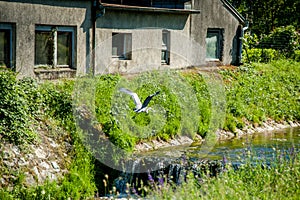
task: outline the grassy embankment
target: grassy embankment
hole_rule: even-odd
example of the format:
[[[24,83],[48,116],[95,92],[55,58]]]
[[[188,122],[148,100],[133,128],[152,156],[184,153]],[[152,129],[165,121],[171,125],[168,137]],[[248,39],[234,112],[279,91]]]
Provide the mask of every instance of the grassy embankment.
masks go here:
[[[181,185],[176,187],[175,191],[173,184],[153,185],[148,190],[151,194],[149,199],[174,199],[178,200],[201,199],[222,199],[226,200],[245,199],[283,199],[294,200],[299,199],[300,191],[300,183],[299,179],[300,173],[300,156],[295,153],[292,148],[290,152],[284,154],[278,151],[276,154],[277,160],[272,163],[272,167],[270,169],[262,168],[267,165],[262,161],[261,165],[253,166],[250,162],[252,155],[249,154],[249,162],[248,162],[238,170],[234,170],[230,165],[227,165],[227,171],[215,177],[210,177],[204,174],[201,178],[195,178],[191,173],[187,177],[187,181]],[[283,159],[289,156],[289,160]]]
[[[70,174],[57,183],[50,183],[30,189],[22,187],[22,181],[16,183],[16,187],[9,193],[5,188],[0,189],[0,198],[28,198],[34,195],[38,199],[51,197],[64,198],[68,197],[79,198],[91,196],[95,188],[93,176],[93,160],[90,155],[86,154],[84,147],[80,143],[78,130],[76,130],[72,112],[72,99],[73,81],[68,81],[57,84],[47,83],[39,85],[34,81],[29,79],[17,81],[14,74],[0,71],[1,90],[0,113],[1,117],[0,132],[2,139],[17,144],[36,142],[37,136],[33,127],[37,123],[49,118],[54,119],[56,125],[63,127],[69,132],[75,146],[73,154],[76,158],[69,167]],[[237,128],[242,128],[250,124],[259,124],[270,118],[277,121],[300,120],[299,92],[300,74],[300,63],[286,60],[272,62],[268,64],[255,64],[243,66],[234,70],[221,70],[220,73],[223,77],[226,91],[226,120],[222,128],[233,131]],[[129,132],[125,132],[119,127],[110,111],[113,93],[121,77],[117,75],[108,75],[97,78],[96,99],[96,117],[101,124],[105,133],[113,143],[125,149],[130,151],[140,139]],[[176,97],[168,88],[158,82],[156,85],[146,84],[139,88],[138,92],[142,98],[146,97],[150,92],[154,92],[158,89],[166,95],[160,95],[153,100],[153,104],[160,104],[166,111],[166,124],[157,134],[149,139],[157,137],[167,140],[177,134],[181,123],[181,114]],[[209,92],[202,77],[198,74],[193,73],[189,74],[184,73],[183,77],[193,88],[196,94],[200,112],[197,134],[205,137],[208,130],[211,113]],[[238,173],[227,173],[228,179],[206,180],[211,184],[220,187],[223,180],[239,182],[241,178],[248,177],[242,171]],[[148,114],[143,113],[135,118],[134,122],[142,126],[148,124],[150,119]],[[293,188],[294,184],[293,179],[283,179],[284,183]],[[275,175],[274,173],[262,177],[262,183]],[[228,189],[234,195],[235,189],[242,189],[232,185]],[[299,173],[299,166],[291,168],[291,172]],[[251,186],[246,184],[244,189]],[[134,112],[128,113],[133,116]]]

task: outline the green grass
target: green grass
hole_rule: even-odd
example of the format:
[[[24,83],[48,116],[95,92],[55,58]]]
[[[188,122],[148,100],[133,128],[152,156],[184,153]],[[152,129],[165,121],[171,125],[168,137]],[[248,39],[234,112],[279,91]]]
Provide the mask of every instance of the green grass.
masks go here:
[[[235,131],[235,127],[242,128],[247,122],[260,124],[268,119],[272,119],[278,121],[296,121],[300,119],[300,106],[299,102],[300,96],[299,90],[300,76],[300,63],[289,60],[280,60],[265,64],[254,63],[256,64],[242,66],[238,69],[233,71],[229,70],[225,70],[221,72],[223,75],[226,86],[227,100],[227,119],[223,128],[227,130]]]
[[[291,60],[279,60],[264,64],[256,63],[242,66],[234,70],[223,70],[219,72],[223,78],[225,92],[226,102],[226,119],[223,125],[221,119],[214,119],[216,114],[212,113],[212,100],[216,100],[219,96],[213,96],[212,86],[208,85],[204,76],[198,73],[175,73],[168,76],[173,79],[170,83],[167,77],[155,72],[146,74],[127,80],[118,75],[104,75],[95,78],[95,111],[96,119],[102,126],[105,133],[114,144],[128,151],[132,151],[136,143],[142,140],[159,138],[165,140],[172,138],[176,135],[184,134],[193,135],[188,129],[193,130],[205,138],[214,120],[220,121],[215,127],[235,132],[236,128],[241,129],[250,124],[260,124],[269,119],[280,121],[296,121],[300,119],[300,107],[299,100],[300,64]],[[14,143],[24,143],[34,141],[35,133],[31,125],[42,116],[55,118],[60,125],[73,134],[75,130],[72,107],[72,94],[74,87],[74,81],[64,81],[54,84],[49,82],[39,85],[31,79],[17,80],[12,72],[1,71],[1,89],[0,114],[6,120],[1,122],[0,131],[2,138]],[[134,105],[129,95],[118,93],[118,87],[128,87],[136,91],[142,99],[159,90],[161,93],[153,99],[150,106],[159,106],[155,112],[144,113],[137,115],[132,110]],[[184,110],[184,105],[179,103],[192,101],[195,106]],[[198,113],[185,120],[192,110],[198,110]],[[183,99],[190,94],[195,94],[195,99]],[[180,96],[180,91],[187,91],[193,89],[190,93]],[[124,109],[119,111],[120,103],[128,105]],[[150,132],[154,126],[159,127],[155,133]],[[118,117],[126,114],[125,118]],[[198,126],[195,130],[191,126]],[[195,124],[189,124],[192,120]],[[120,99],[118,103],[115,99]]]
[[[15,73],[8,71],[0,71],[0,84],[1,88],[0,114],[1,118],[0,125],[0,133],[1,139],[14,144],[23,146],[24,144],[39,143],[39,135],[37,134],[35,126],[46,121],[48,126],[55,127],[60,126],[67,134],[58,138],[64,137],[71,138],[71,142],[73,146],[72,150],[69,156],[72,162],[67,166],[68,172],[65,176],[54,182],[47,182],[42,185],[33,186],[28,188],[24,183],[25,172],[19,171],[14,175],[17,177],[12,188],[0,188],[0,199],[21,199],[38,199],[85,199],[89,197],[93,197],[96,190],[94,178],[94,167],[93,165],[94,159],[81,142],[81,133],[77,131],[74,121],[72,109],[72,101],[73,81],[64,81],[57,83],[46,82],[42,84],[38,84],[35,80],[29,78],[17,80]],[[4,120],[1,119],[4,115]]]
[[[105,133],[114,144],[128,151],[132,151],[136,143],[142,140],[148,140],[158,138],[166,140],[181,134],[190,134],[189,130],[193,130],[191,121],[196,122],[198,128],[194,131],[204,137],[209,131],[214,120],[212,110],[214,94],[208,88],[212,89],[213,85],[207,85],[205,77],[197,73],[180,73],[172,74],[173,82],[168,82],[168,76],[164,77],[155,71],[130,80],[125,79],[118,75],[103,75],[95,79],[95,106],[96,119],[102,126]],[[0,188],[0,199],[30,199],[29,195],[39,199],[46,199],[50,196],[57,199],[63,199],[71,196],[77,199],[92,196],[95,190],[94,169],[92,157],[80,142],[81,133],[76,127],[72,109],[73,100],[74,81],[61,81],[57,83],[47,82],[40,85],[32,79],[17,79],[15,73],[5,70],[0,70],[0,118],[0,131],[1,139],[11,143],[19,145],[29,143],[38,142],[38,137],[33,126],[50,118],[55,122],[55,126],[59,126],[69,133],[74,149],[72,162],[69,168],[70,173],[61,180],[32,188],[24,188],[22,182],[23,178],[22,171],[15,187],[10,191],[6,188]],[[279,60],[264,64],[254,63],[250,65],[245,65],[233,70],[220,70],[224,82],[226,101],[226,119],[224,124],[215,125],[234,132],[238,128],[242,128],[250,124],[260,124],[269,119],[273,119],[277,121],[300,121],[300,96],[299,91],[300,85],[300,63],[290,60]],[[249,197],[256,195],[264,200],[263,192],[259,195],[258,190],[265,191],[263,187],[248,179],[243,179],[246,175],[247,170],[242,170],[236,173],[230,171],[219,178],[206,180],[207,187],[202,185],[206,192],[202,192],[190,182],[186,185],[187,191],[191,188],[190,194],[209,199],[211,194],[216,194],[218,190],[223,196],[227,192],[228,196],[239,195]],[[143,99],[151,93],[160,90],[161,94],[153,99],[151,106],[157,107],[160,112],[137,115],[131,110],[134,106],[129,96],[117,92],[118,87],[128,87],[137,92]],[[288,184],[285,179],[298,183],[295,177],[299,176],[299,161],[296,165],[287,171],[279,168],[280,175],[276,176],[278,180],[273,188],[278,187],[277,191],[284,192],[289,189],[283,185]],[[193,95],[180,96],[180,88],[187,92],[189,88],[193,88],[188,94],[195,94],[193,111],[199,109],[199,116],[192,115],[194,120],[183,121],[187,112],[181,109],[180,103],[191,100]],[[121,104],[125,102],[127,115],[124,123],[129,126],[121,126],[116,110],[118,102],[114,101],[115,97],[122,98]],[[256,169],[256,175],[251,175],[254,180],[260,180],[270,182],[270,177],[277,174],[273,171],[260,171]],[[150,130],[154,122],[161,123],[161,128],[154,134],[142,135],[149,124]],[[286,185],[294,189],[300,190],[293,185]],[[131,125],[137,125],[136,129],[131,129]],[[186,194],[182,190],[179,198]],[[255,191],[247,190],[247,187],[251,187]],[[224,180],[231,183],[226,185]],[[209,187],[211,183],[215,187]],[[264,173],[261,176],[258,172]],[[268,197],[272,198],[271,193]]]

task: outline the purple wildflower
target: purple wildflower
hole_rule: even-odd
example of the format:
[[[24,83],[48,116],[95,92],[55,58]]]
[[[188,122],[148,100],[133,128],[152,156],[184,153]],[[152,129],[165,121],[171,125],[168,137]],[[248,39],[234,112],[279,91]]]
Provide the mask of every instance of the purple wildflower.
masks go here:
[[[228,162],[228,161],[225,155],[224,154],[222,159],[223,163],[224,167]]]
[[[182,158],[182,162],[184,166],[185,165],[187,164],[187,158],[186,154],[183,154],[181,158]]]
[[[295,148],[293,147],[291,147],[289,151],[290,157],[292,157],[292,160],[295,156]]]
[[[163,177],[160,177],[158,180],[158,182],[159,186],[163,187],[164,183],[164,181]]]
[[[150,173],[149,169],[148,172],[148,180],[150,183],[150,184],[154,183],[154,180],[151,174]]]
[[[138,194],[134,186],[134,183],[133,186],[131,190],[132,194],[137,195],[138,195]]]

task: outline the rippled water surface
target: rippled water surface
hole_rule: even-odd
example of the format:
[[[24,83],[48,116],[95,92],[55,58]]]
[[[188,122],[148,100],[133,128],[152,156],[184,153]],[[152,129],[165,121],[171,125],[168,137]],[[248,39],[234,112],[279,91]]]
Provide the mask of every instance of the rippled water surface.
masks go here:
[[[233,162],[238,162],[247,158],[251,154],[253,159],[260,160],[268,160],[272,159],[277,156],[284,156],[295,152],[299,152],[300,146],[300,127],[296,128],[292,128],[269,132],[250,134],[240,138],[235,138],[230,140],[220,141],[216,143],[213,147],[205,151],[201,146],[191,147],[186,146],[172,147],[144,153],[143,152],[144,156],[167,157],[179,157],[185,152],[187,152],[189,157],[193,159],[202,159],[221,160],[225,156],[229,160]]]
[[[223,141],[218,142],[212,150],[206,155],[201,152],[201,148],[190,151],[194,156],[201,157],[203,156],[212,159],[222,159],[223,155],[229,160],[234,161],[238,161],[246,158],[251,154],[253,158],[258,159],[265,159],[269,160],[275,157],[288,155],[298,151],[299,153],[300,145],[300,128],[291,128],[289,129],[285,129],[278,131],[269,132],[261,133],[257,133],[250,135],[245,136],[241,138],[236,138],[231,140]]]

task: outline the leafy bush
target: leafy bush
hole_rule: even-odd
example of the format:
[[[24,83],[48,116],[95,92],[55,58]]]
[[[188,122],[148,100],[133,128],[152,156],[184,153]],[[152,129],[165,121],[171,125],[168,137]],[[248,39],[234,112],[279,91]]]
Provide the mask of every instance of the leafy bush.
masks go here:
[[[262,48],[266,47],[269,48],[277,49],[287,57],[291,57],[292,53],[296,50],[300,50],[300,34],[296,31],[295,27],[290,25],[290,26],[283,27],[279,27],[275,29],[268,35],[264,35],[258,45]]]
[[[72,94],[74,82],[72,81],[64,81],[62,82],[54,83],[50,82],[46,82],[40,85],[39,89],[41,96],[40,100],[42,105],[41,109],[45,113],[47,117],[50,117],[57,120],[60,124],[61,125],[69,131],[73,131],[75,130],[75,126],[73,117],[72,102]]]
[[[292,57],[295,61],[300,62],[300,50],[295,50]]]
[[[246,33],[243,39],[243,62],[269,62],[275,59],[293,58],[298,54],[294,52],[300,49],[300,33],[296,31],[295,27],[291,26],[284,27],[279,27],[273,30],[270,34],[266,35],[261,35],[259,38],[257,35],[253,34]]]
[[[32,128],[32,123],[34,123],[36,116],[37,118],[39,107],[39,100],[38,102],[39,95],[37,83],[33,79],[27,78],[22,80],[18,80],[15,73],[7,70],[0,70],[0,120],[0,135],[6,140],[13,143],[19,144],[31,142],[37,137]]]
[[[273,49],[263,49],[253,48],[245,51],[243,51],[243,57],[242,55],[243,61],[244,63],[259,62],[261,62],[266,63],[276,59],[280,58],[279,53],[277,50]]]
[[[259,124],[269,118],[274,119],[278,121],[283,120],[299,120],[300,114],[299,98],[299,94],[297,91],[299,90],[300,72],[300,68],[299,63],[289,60],[280,60],[265,64],[258,64],[248,65],[238,68],[234,71],[225,70],[220,72],[224,77],[226,85],[227,107],[227,120],[224,125],[224,129],[234,131],[235,127],[238,126],[243,127],[242,118],[250,122]]]

